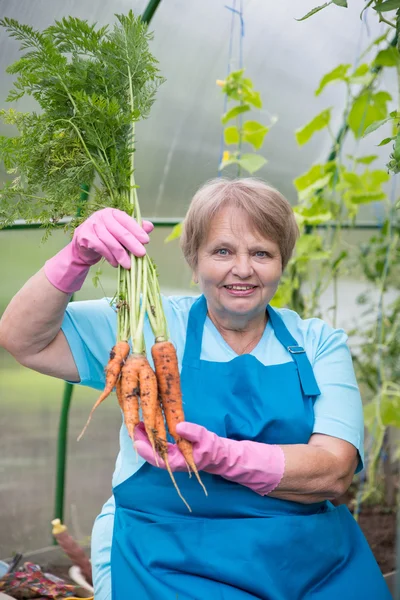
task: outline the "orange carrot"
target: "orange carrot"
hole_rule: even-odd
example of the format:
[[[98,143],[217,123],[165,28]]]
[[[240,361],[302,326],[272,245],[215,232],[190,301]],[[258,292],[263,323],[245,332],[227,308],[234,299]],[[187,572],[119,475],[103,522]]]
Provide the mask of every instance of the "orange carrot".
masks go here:
[[[163,414],[161,406],[161,399],[159,396],[158,403],[156,413],[156,417],[155,428],[154,432],[156,449],[159,455],[163,458],[167,452],[167,437]]]
[[[190,512],[192,512],[190,506],[182,495],[177,484],[174,476],[171,470],[168,459],[168,454],[167,437],[163,414],[162,411],[161,404],[158,402],[156,412],[156,418],[154,435],[155,439],[155,446],[157,451],[159,455],[164,461],[168,472],[179,496],[185,504]],[[160,397],[159,400],[161,402]]]
[[[123,411],[125,424],[127,428],[130,437],[134,442],[134,428],[140,423],[139,414],[139,374],[137,361],[130,355],[122,367],[120,381],[120,395],[121,397],[119,401]],[[118,394],[118,386],[117,388],[117,396]]]
[[[122,386],[122,382],[121,373],[120,376],[117,381],[116,386],[116,393],[119,405],[121,409],[122,411],[123,409],[123,404],[122,391],[121,384]],[[121,371],[122,373],[122,368]]]
[[[137,359],[139,364],[139,377],[140,401],[144,425],[155,455],[156,457],[156,451],[154,439],[154,435],[156,422],[156,417],[158,402],[157,378],[146,357],[140,354]]]
[[[78,437],[78,441],[81,439],[89,424],[95,409],[106,399],[113,389],[116,384],[125,360],[129,353],[130,348],[128,342],[124,341],[120,341],[115,344],[110,353],[110,358],[106,368],[106,384],[104,390],[94,405],[90,413],[87,421],[82,431]]]
[[[201,480],[193,458],[193,452],[191,443],[178,435],[176,431],[176,425],[185,420],[182,402],[182,394],[180,384],[180,378],[177,358],[175,349],[172,343],[168,341],[156,342],[152,347],[152,353],[158,384],[159,392],[169,432],[175,440],[188,465],[192,469],[207,496],[207,492]]]

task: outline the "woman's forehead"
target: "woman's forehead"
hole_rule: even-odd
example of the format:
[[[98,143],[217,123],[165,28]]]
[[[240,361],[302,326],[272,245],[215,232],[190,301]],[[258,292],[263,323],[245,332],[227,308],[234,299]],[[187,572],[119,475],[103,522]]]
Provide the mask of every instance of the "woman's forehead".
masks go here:
[[[207,242],[209,242],[215,239],[226,238],[236,238],[243,236],[257,240],[263,240],[267,239],[260,233],[244,210],[236,207],[227,206],[221,209],[213,218],[208,229]]]

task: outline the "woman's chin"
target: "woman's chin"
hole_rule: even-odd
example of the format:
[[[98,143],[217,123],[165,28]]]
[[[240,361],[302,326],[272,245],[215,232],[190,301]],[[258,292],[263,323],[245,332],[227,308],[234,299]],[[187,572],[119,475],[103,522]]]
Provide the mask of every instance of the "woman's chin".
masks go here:
[[[250,311],[253,312],[255,307],[260,303],[260,295],[256,291],[249,295],[236,295],[228,293],[223,294],[223,298],[221,298],[221,302],[222,306],[231,312],[238,313],[242,314]]]

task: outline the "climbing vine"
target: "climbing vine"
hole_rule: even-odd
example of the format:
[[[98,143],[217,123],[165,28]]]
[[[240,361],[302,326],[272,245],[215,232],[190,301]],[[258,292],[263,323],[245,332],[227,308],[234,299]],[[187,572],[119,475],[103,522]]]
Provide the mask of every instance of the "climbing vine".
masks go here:
[[[385,88],[381,75],[384,69],[392,68],[396,70],[399,82],[399,57],[396,37],[391,40],[389,27],[386,32],[371,43],[362,56],[365,60],[354,68],[349,64],[338,65],[323,76],[315,92],[317,96],[323,93],[327,85],[338,84],[345,86],[346,96],[343,108],[343,125],[337,133],[332,130],[331,107],[326,108],[294,133],[300,147],[322,131],[332,139],[332,150],[326,161],[315,164],[294,180],[298,201],[294,209],[301,232],[295,255],[289,264],[274,300],[275,305],[292,307],[304,317],[321,316],[321,296],[330,286],[333,291],[333,301],[330,309],[332,325],[336,325],[339,302],[338,293],[338,279],[347,275],[362,275],[374,293],[362,294],[358,299],[361,320],[352,333],[359,337],[358,345],[351,343],[355,364],[365,403],[366,424],[369,432],[367,483],[359,497],[360,501],[386,491],[380,461],[383,451],[388,463],[392,459],[388,442],[388,426],[400,427],[400,387],[397,382],[400,369],[399,355],[400,339],[400,301],[387,303],[388,289],[400,288],[398,267],[400,256],[398,247],[400,224],[393,195],[389,198],[387,192],[391,174],[399,171],[397,156],[399,113],[397,102]],[[393,142],[393,150],[386,169],[376,167],[378,156],[374,154],[354,155],[344,154],[344,144],[348,135],[353,136],[357,149],[360,140],[383,126],[389,129],[389,134],[377,145],[384,145]],[[380,232],[371,236],[367,243],[355,243],[355,229],[367,205],[373,203],[382,217]]]
[[[360,16],[362,17],[365,12],[370,9],[377,17],[380,22],[390,26],[385,36],[390,31],[394,32],[393,44],[389,47],[381,51],[376,60],[375,66],[381,66],[396,67],[398,80],[400,79],[400,0],[367,0]],[[369,97],[359,98],[359,108],[363,103],[367,111],[371,113],[375,113],[375,117],[371,124],[363,129],[365,134],[376,130],[388,121],[392,122],[393,129],[392,134],[381,141],[380,145],[385,145],[393,142],[391,151],[387,165],[388,171],[397,174],[400,170],[400,116],[399,107],[388,116],[383,117],[378,115],[373,101]],[[317,7],[316,7],[298,20],[302,21],[311,17],[315,14],[331,5],[336,5],[340,7],[348,8],[348,4],[347,0],[331,0]]]
[[[260,151],[264,144],[265,138],[271,127],[277,121],[276,117],[271,117],[270,122],[266,125],[253,118],[243,121],[243,115],[253,111],[260,111],[263,106],[260,92],[255,90],[252,80],[244,74],[244,69],[231,72],[224,80],[217,80],[217,85],[221,88],[226,100],[227,109],[220,119],[223,127],[224,150],[222,154],[222,160],[218,168],[218,173],[229,168],[229,172],[239,177],[246,173],[253,175],[266,164],[267,160]],[[180,237],[182,230],[182,223],[178,223],[165,241],[171,241]]]

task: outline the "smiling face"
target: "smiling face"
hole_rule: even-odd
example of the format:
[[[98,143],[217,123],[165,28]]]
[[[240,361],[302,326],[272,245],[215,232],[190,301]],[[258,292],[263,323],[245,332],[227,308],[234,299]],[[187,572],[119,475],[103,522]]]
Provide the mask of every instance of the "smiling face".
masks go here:
[[[244,324],[260,317],[264,318],[266,307],[275,293],[282,274],[282,263],[278,243],[261,236],[241,209],[226,206],[220,210],[214,218],[206,238],[199,248],[197,266],[194,272],[194,276],[207,300],[209,312],[228,322]]]

